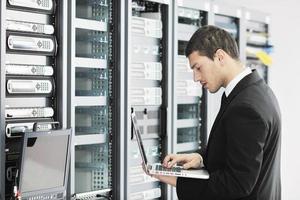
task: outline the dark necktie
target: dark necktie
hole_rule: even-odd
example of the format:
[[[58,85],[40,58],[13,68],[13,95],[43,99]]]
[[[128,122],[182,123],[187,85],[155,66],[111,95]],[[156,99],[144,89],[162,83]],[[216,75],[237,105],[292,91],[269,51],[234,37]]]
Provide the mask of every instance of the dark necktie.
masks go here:
[[[220,109],[221,111],[224,107],[227,101],[227,98],[225,92],[224,90],[221,101],[221,105]]]

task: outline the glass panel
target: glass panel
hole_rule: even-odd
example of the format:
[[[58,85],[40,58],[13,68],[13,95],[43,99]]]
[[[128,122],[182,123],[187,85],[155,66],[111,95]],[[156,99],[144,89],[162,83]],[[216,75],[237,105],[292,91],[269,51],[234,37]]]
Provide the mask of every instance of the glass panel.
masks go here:
[[[199,118],[199,105],[197,104],[178,104],[177,111],[178,112],[177,117],[179,119],[195,119]]]
[[[110,179],[110,168],[109,157],[108,144],[96,144],[94,145],[84,145],[75,147],[75,192],[77,193],[88,192],[103,189],[109,188],[111,180]]]
[[[108,22],[109,13],[109,9],[108,5],[107,0],[76,0],[76,16],[77,18],[81,18],[95,20],[104,22]]]
[[[80,135],[99,134],[107,134],[108,132],[108,111],[106,106],[80,106],[75,108],[75,135]]]
[[[161,147],[158,140],[144,139],[143,142],[143,144],[146,156],[148,160],[148,162],[155,160],[158,162],[160,162],[161,152]],[[130,155],[131,153],[131,158],[137,159],[137,158],[141,159],[141,155],[139,149],[138,150],[138,145],[136,141],[134,141],[131,145],[131,150]],[[142,163],[138,161],[138,164]],[[136,161],[132,162],[135,163],[135,162]]]
[[[178,12],[178,23],[180,23],[190,25],[201,26],[201,19],[202,21],[201,11],[187,8],[179,7]]]
[[[185,50],[188,42],[186,41],[178,41],[178,55],[185,55]]]
[[[108,87],[108,83],[107,70],[105,69],[99,69],[89,68],[91,69],[83,68],[76,68],[76,96],[107,96]]]
[[[239,39],[238,31],[239,27],[238,26],[238,18],[231,17],[222,15],[215,15],[215,25],[219,27],[224,29],[231,34],[231,36],[236,40],[237,44]]]
[[[76,31],[76,57],[94,58],[103,59],[107,59],[108,55],[108,49],[109,51],[108,44],[108,32],[99,31],[82,29],[77,28]]]
[[[266,33],[268,33],[268,28],[267,24],[261,22],[255,21],[247,21],[247,32],[260,33],[268,34]]]
[[[198,142],[198,127],[192,127],[188,128],[179,128],[177,132],[177,143],[181,143],[194,142]]]

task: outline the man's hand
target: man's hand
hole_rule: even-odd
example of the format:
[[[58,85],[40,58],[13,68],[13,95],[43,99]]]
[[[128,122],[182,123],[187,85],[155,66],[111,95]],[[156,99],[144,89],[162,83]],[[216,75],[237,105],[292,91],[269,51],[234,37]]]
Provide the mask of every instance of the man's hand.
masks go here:
[[[159,180],[160,180],[160,181],[173,186],[176,187],[177,177],[167,176],[159,175],[149,174],[148,170],[147,170],[143,164],[144,163],[141,163],[143,170],[146,174]]]
[[[189,154],[170,154],[166,156],[163,162],[164,167],[170,168],[175,165],[178,164],[182,164],[184,169],[195,168],[199,168],[203,167],[203,159],[201,155],[197,153],[193,153]]]
[[[176,187],[177,177],[171,176],[157,175],[153,175],[151,176],[159,180],[160,180],[160,181],[170,185],[174,187]]]

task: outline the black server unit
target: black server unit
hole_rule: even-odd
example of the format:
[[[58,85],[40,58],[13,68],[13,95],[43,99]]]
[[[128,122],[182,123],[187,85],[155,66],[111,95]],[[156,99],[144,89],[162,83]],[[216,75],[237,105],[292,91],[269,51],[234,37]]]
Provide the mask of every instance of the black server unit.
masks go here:
[[[4,115],[5,125],[1,130],[1,135],[5,134],[5,175],[0,177],[5,180],[5,198],[9,199],[13,194],[13,186],[17,185],[19,163],[21,148],[21,134],[31,132],[48,131],[60,127],[64,127],[64,98],[62,94],[65,87],[63,83],[64,67],[63,51],[59,50],[63,47],[64,37],[61,23],[63,20],[63,2],[51,0],[32,1],[28,0],[20,1],[1,1],[1,40],[5,37],[5,50],[1,48],[1,80],[2,78],[6,81],[1,83],[1,91],[6,90],[0,95],[3,103],[1,111]],[[1,198],[5,199],[2,193]]]

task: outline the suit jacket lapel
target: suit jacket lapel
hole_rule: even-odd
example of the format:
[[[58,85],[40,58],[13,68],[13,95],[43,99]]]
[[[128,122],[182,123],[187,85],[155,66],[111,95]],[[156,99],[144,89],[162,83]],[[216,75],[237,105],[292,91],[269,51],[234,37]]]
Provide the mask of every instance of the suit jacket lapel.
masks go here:
[[[235,87],[227,98],[227,100],[223,107],[222,108],[218,113],[216,118],[214,122],[211,130],[209,139],[208,144],[209,146],[209,142],[212,137],[215,130],[218,125],[220,120],[222,117],[228,106],[235,97],[245,88],[259,81],[262,81],[256,70],[252,70],[252,73],[243,78]]]

